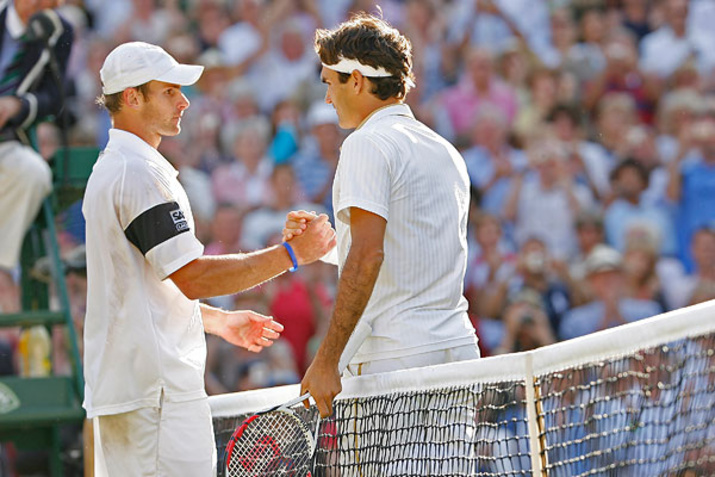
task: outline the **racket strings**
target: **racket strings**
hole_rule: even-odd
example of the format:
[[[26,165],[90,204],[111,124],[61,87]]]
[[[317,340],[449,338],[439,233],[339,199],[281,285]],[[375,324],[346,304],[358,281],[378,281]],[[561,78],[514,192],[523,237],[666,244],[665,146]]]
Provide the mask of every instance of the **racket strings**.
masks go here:
[[[227,465],[228,475],[232,477],[288,476],[301,477],[308,475],[311,465],[314,438],[307,424],[292,412],[285,410],[276,410],[244,422],[234,434],[232,447],[229,452]]]

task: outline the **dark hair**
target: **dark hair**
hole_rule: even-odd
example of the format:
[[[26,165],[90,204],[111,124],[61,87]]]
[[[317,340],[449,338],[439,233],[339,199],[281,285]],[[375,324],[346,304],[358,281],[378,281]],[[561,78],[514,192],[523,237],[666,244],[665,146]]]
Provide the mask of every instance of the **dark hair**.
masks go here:
[[[580,109],[576,105],[569,103],[558,103],[552,108],[547,117],[547,121],[552,122],[556,121],[556,119],[562,116],[566,117],[577,127],[581,126],[584,115]]]
[[[122,91],[108,95],[103,94],[96,98],[95,103],[106,109],[111,114],[119,113],[124,105]],[[149,88],[149,82],[135,87],[145,100],[148,98]]]
[[[338,63],[340,58],[354,59],[364,64],[377,68],[381,67],[394,76],[388,77],[368,77],[374,86],[371,92],[383,101],[393,97],[403,99],[409,90],[408,80],[413,81],[411,44],[406,37],[384,20],[363,12],[356,15],[333,30],[318,29],[315,33],[315,50],[323,63],[330,65]],[[339,81],[344,84],[351,75],[346,73],[339,73]]]
[[[622,171],[629,168],[634,170],[637,172],[644,184],[644,187],[647,188],[649,184],[649,172],[643,164],[637,160],[632,158],[626,158],[619,163],[611,172],[610,177],[610,181],[612,182],[618,179]]]

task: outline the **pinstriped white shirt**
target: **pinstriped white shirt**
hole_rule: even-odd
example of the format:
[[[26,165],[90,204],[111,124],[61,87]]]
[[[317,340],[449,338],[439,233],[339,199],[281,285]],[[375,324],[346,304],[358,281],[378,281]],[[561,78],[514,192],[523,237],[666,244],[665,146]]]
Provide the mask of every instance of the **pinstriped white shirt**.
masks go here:
[[[469,180],[464,159],[450,143],[415,119],[409,106],[400,104],[379,109],[345,140],[337,168],[333,191],[340,272],[346,259],[351,242],[350,227],[350,207],[356,207],[376,214],[387,220],[384,242],[384,259],[374,290],[361,319],[372,327],[372,332],[353,358],[352,363],[399,357],[476,343],[476,335],[466,313],[467,303],[463,295],[463,283],[467,260],[466,230],[469,201]]]

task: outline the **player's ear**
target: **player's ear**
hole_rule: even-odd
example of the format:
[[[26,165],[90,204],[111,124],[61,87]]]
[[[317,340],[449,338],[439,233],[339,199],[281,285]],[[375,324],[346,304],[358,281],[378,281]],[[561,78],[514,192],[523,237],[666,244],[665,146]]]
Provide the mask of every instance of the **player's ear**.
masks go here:
[[[141,94],[137,88],[129,87],[131,88],[127,88],[122,92],[124,105],[130,108],[134,108],[139,106],[140,102],[140,96]]]
[[[350,80],[353,86],[353,90],[356,94],[360,93],[365,85],[366,78],[358,71],[354,70],[351,75]]]

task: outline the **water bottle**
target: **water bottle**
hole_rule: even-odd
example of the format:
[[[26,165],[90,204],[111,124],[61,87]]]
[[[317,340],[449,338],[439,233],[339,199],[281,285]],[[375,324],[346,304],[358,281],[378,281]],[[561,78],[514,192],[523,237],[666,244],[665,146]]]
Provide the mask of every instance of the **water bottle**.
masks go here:
[[[24,329],[21,333],[19,343],[20,371],[20,375],[24,377],[41,377],[50,375],[51,371],[51,340],[50,335],[46,327],[42,325],[37,325]]]

